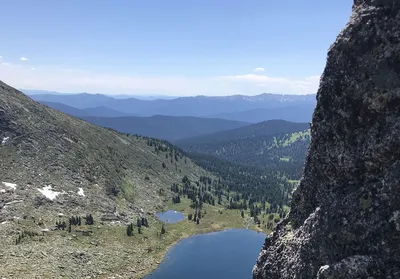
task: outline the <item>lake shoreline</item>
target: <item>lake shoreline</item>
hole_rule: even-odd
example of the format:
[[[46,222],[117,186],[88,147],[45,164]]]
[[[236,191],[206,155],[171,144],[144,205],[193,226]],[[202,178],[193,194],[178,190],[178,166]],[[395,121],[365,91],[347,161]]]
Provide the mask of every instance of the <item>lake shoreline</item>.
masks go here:
[[[188,220],[188,216],[194,213],[194,209],[190,207],[191,201],[185,198],[181,198],[181,203],[174,204],[168,201],[163,208],[156,208],[156,212],[173,210],[182,213],[186,219],[176,223],[164,223],[156,217],[155,213],[149,220],[150,227],[143,230],[141,235],[137,235],[126,241],[125,232],[122,227],[119,230],[119,238],[118,243],[122,246],[127,256],[117,261],[119,265],[110,268],[102,278],[106,279],[114,276],[117,278],[143,278],[151,274],[165,259],[169,251],[181,241],[189,237],[196,235],[202,235],[210,233],[238,229],[247,230],[267,234],[271,231],[265,230],[255,224],[252,218],[247,214],[243,217],[240,210],[229,210],[221,206],[212,206],[207,204],[203,204],[202,217],[198,225],[192,220]],[[161,236],[159,234],[163,224],[165,225],[166,233]],[[135,252],[131,255],[132,248]]]
[[[256,232],[262,234],[266,236],[268,235],[264,232],[260,231],[253,228],[240,228],[234,227],[230,228],[224,228],[216,229],[210,228],[210,230],[204,232],[185,235],[172,243],[166,247],[162,254],[163,254],[160,258],[156,260],[157,265],[155,266],[151,266],[151,268],[145,271],[148,273],[139,276],[142,276],[137,278],[143,279],[152,274],[159,266],[165,259],[167,255],[173,247],[180,243],[181,241],[186,239],[192,237],[200,235],[206,235],[208,234],[221,232],[235,230],[247,230]],[[260,246],[260,250],[261,252],[261,248]]]

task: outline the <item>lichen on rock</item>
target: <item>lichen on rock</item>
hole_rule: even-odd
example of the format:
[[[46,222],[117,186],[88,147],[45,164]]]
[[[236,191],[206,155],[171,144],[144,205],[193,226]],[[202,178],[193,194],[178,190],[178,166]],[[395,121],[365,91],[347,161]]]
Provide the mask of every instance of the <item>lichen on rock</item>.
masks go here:
[[[350,20],[329,50],[326,65],[317,95],[317,104],[313,117],[311,132],[312,138],[302,178],[293,196],[290,213],[266,240],[253,271],[253,279],[279,279],[377,278],[400,279],[400,204],[399,200],[400,194],[400,0],[355,0]],[[290,222],[291,230],[284,229]]]

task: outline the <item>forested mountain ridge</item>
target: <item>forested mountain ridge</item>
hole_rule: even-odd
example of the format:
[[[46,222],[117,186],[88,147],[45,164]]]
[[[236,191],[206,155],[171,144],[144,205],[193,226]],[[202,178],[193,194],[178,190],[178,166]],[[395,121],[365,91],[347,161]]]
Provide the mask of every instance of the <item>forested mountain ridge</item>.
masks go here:
[[[205,118],[186,116],[176,116],[154,115],[156,116],[144,117],[137,117],[133,116],[123,117],[104,117],[82,116],[81,119],[102,127],[112,128],[113,129],[123,133],[136,134],[156,138],[173,141],[195,136],[242,127],[249,125],[249,123],[222,119]]]
[[[274,108],[260,108],[228,113],[221,113],[209,116],[212,117],[227,119],[232,120],[237,120],[254,123],[275,119],[281,119],[292,122],[310,122],[312,114],[314,110],[315,106],[308,104],[288,104],[287,106]]]
[[[66,105],[61,103],[51,102],[42,101],[40,103],[67,114],[78,117],[86,116],[109,117],[115,117],[130,116],[129,114],[125,113],[112,109],[103,106],[80,109]]]
[[[247,139],[253,138],[259,136],[267,136],[281,134],[291,133],[296,132],[303,131],[309,128],[309,123],[296,123],[283,120],[269,120],[254,124],[253,124],[238,128],[199,136],[190,138],[183,139],[175,142],[178,146],[184,147],[194,145],[206,144],[211,142],[215,143],[220,142],[224,142]]]
[[[290,201],[293,189],[298,181],[294,180],[299,178],[297,175],[299,171],[295,172],[291,166],[288,171],[283,170],[278,172],[276,168],[271,167],[251,166],[238,164],[213,156],[197,153],[191,153],[187,155],[197,164],[203,168],[219,176],[228,187],[229,191],[235,192],[227,204],[228,208],[234,209],[247,210],[251,204],[257,203],[257,206],[251,216],[256,218],[263,213],[269,213],[276,212],[283,216],[283,210]],[[262,224],[267,227],[267,222]],[[266,203],[270,204],[266,209]]]
[[[269,121],[219,133],[178,141],[177,144],[184,150],[190,154],[197,154],[196,156],[206,155],[215,156],[221,159],[229,161],[235,164],[254,167],[261,169],[268,169],[268,171],[272,171],[284,173],[291,179],[299,179],[302,168],[310,140],[310,136],[307,123],[292,123],[279,120],[274,121]]]
[[[214,142],[212,136],[202,137],[199,145],[180,146],[194,162],[224,179],[228,185],[230,190],[243,194],[245,200],[250,198],[261,204],[268,201],[273,207],[282,208],[290,201],[292,191],[295,185],[296,181],[300,179],[310,140],[309,130],[301,130],[309,125],[307,124],[287,123],[283,121],[272,121],[272,123],[262,123],[239,129],[227,131],[228,136],[218,132],[219,137]],[[276,127],[276,124],[287,124],[286,128],[281,126],[273,131],[265,127]],[[288,128],[299,132],[281,133],[281,131],[287,131]],[[204,139],[209,139],[209,143],[204,143]],[[226,138],[234,138],[228,142]],[[187,140],[192,143],[194,139]]]
[[[201,154],[215,156],[233,163],[272,170],[290,173],[292,174],[296,173],[299,178],[300,171],[305,159],[306,154],[310,141],[309,129],[304,131],[296,133],[272,135],[270,136],[258,136],[251,138],[239,140],[204,144],[182,147],[185,151],[189,153]]]

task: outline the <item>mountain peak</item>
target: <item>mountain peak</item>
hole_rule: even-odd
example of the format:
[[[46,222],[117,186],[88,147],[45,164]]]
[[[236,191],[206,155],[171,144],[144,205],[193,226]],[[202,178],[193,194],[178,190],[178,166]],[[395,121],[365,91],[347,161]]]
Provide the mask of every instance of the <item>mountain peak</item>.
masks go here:
[[[400,2],[396,0],[354,0],[354,6],[356,7],[360,5],[365,5],[379,7],[385,7],[395,9],[393,8],[400,7]]]

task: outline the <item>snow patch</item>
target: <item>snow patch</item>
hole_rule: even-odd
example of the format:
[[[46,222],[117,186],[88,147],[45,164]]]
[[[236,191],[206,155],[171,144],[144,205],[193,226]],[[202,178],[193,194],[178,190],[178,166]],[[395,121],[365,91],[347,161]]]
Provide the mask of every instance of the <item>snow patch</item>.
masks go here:
[[[7,191],[4,189],[0,189],[0,193],[5,193]]]
[[[3,185],[7,187],[12,188],[14,191],[16,189],[17,185],[17,184],[5,182],[2,182]]]
[[[5,205],[9,205],[17,203],[20,203],[24,201],[22,200],[16,200],[6,203],[5,204]]]
[[[53,200],[60,194],[62,193],[54,191],[53,191],[51,186],[49,185],[44,187],[42,188],[44,189],[41,189],[37,188],[38,191],[42,193],[45,197],[51,200]]]
[[[81,196],[85,196],[83,189],[84,188],[79,188],[79,190],[77,194]]]
[[[2,140],[2,144],[6,144],[9,139],[9,137],[4,137]]]

